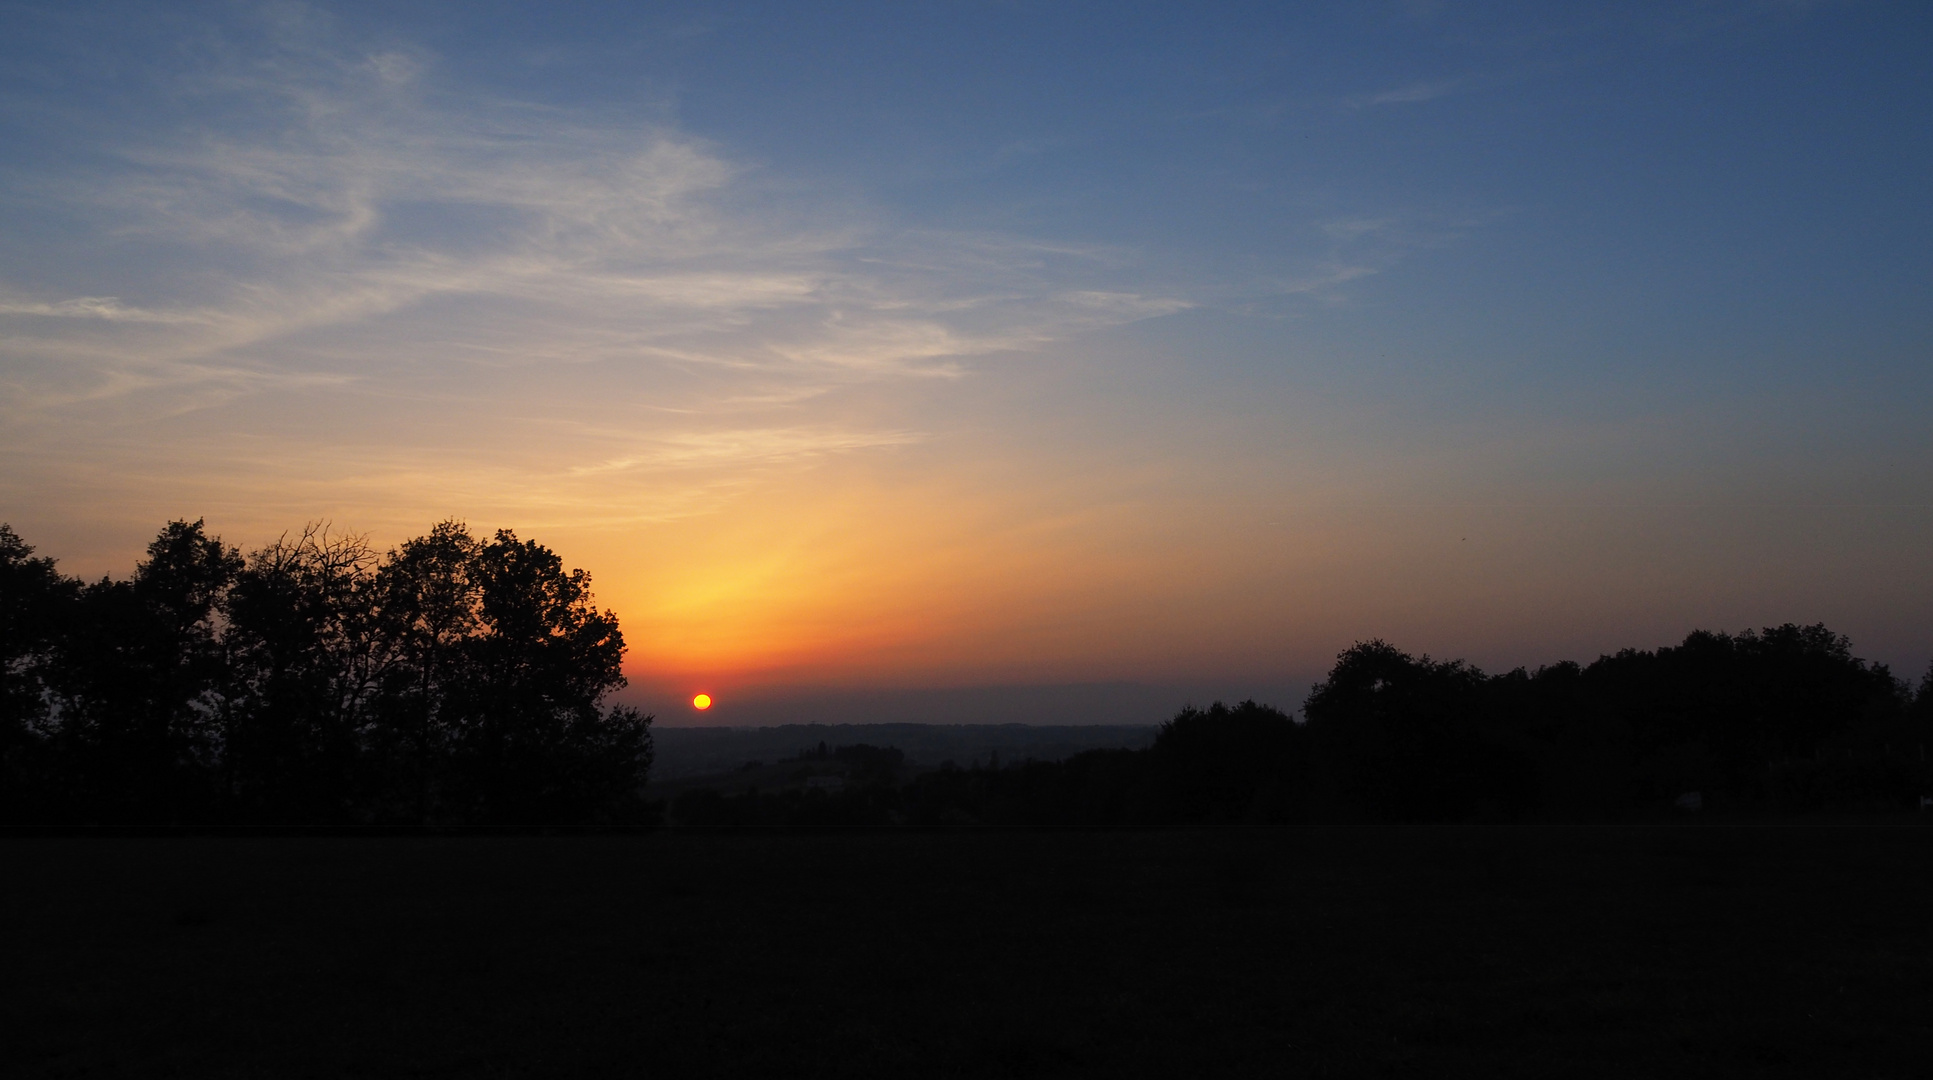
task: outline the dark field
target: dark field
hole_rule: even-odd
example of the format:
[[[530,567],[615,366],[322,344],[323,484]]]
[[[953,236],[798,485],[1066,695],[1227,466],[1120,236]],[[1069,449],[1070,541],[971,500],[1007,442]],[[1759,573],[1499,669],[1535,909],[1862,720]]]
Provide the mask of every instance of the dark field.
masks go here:
[[[765,1075],[1036,1076],[1418,1075],[1908,1077],[1933,1073],[1933,829],[1688,828],[713,834],[551,837],[15,839],[4,841],[4,1073],[16,1076],[294,1076]]]

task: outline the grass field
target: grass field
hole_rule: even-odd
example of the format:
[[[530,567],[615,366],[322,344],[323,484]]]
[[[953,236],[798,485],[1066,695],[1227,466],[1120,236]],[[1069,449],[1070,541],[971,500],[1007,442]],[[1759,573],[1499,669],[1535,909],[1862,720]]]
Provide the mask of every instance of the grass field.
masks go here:
[[[1410,1075],[1911,1077],[1933,1075],[1933,829],[1685,828],[703,834],[564,837],[66,838],[4,840],[4,1073],[13,1076],[356,1076],[737,1075],[1052,1076]]]

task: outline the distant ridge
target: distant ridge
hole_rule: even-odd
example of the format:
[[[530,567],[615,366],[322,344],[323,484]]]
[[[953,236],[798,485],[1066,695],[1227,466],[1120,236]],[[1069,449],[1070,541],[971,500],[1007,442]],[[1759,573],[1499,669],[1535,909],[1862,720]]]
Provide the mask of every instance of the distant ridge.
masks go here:
[[[1299,700],[1319,672],[1310,672],[1308,680],[1294,680],[1283,686],[1172,685],[1119,682],[1028,684],[914,688],[847,688],[771,687],[723,693],[713,689],[714,707],[699,716],[682,706],[688,696],[640,689],[619,698],[658,716],[657,731],[670,726],[766,727],[808,724],[972,724],[1005,723],[1057,726],[1063,725],[1160,723],[1184,702],[1249,697]]]
[[[1143,749],[1152,743],[1157,725],[924,724],[920,723],[836,724],[809,723],[762,727],[656,728],[653,734],[657,754],[650,779],[660,781],[724,773],[754,760],[768,763],[816,750],[821,742],[830,748],[860,744],[895,747],[905,753],[908,764],[931,767],[950,761],[962,766],[987,763],[996,755],[1004,762],[1061,760],[1090,749],[1116,748]]]

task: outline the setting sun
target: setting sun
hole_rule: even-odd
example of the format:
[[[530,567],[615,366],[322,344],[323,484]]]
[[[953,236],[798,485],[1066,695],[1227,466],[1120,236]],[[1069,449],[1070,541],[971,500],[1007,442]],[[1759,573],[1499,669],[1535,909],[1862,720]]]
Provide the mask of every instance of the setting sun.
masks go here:
[[[709,708],[712,703],[712,698],[707,694],[701,693],[692,698],[692,703],[693,707],[701,711]]]

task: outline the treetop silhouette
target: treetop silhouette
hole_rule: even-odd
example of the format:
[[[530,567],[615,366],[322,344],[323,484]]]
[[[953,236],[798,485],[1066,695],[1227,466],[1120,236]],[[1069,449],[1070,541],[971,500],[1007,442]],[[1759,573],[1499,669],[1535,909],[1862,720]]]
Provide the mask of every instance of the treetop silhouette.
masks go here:
[[[11,819],[103,823],[577,823],[641,819],[639,792],[651,762],[650,717],[601,702],[623,684],[624,641],[615,614],[594,606],[587,573],[566,569],[554,551],[503,530],[480,542],[460,522],[446,522],[380,556],[364,540],[311,525],[245,556],[206,533],[203,522],[175,521],[163,528],[128,581],[74,582],[0,525],[0,572],[5,581],[6,811]]]
[[[195,522],[170,521],[126,580],[72,580],[0,524],[0,813],[11,824],[587,824],[655,821],[641,791],[652,762],[651,717],[604,701],[623,684],[624,639],[616,615],[595,605],[588,576],[542,545],[503,529],[482,540],[453,520],[380,554],[363,538],[311,525],[244,555]],[[919,770],[894,747],[819,745],[815,757],[842,770],[842,781],[730,796],[692,789],[670,805],[673,824],[1274,824],[1309,821],[1610,820],[1683,808],[1750,813],[1912,809],[1933,792],[1933,669],[1916,692],[1823,625],[1784,625],[1734,634],[1694,631],[1676,645],[1490,675],[1462,661],[1411,655],[1380,639],[1351,645],[1301,704],[1302,720],[1256,701],[1182,708],[1143,750],[1095,750],[1060,761]]]

